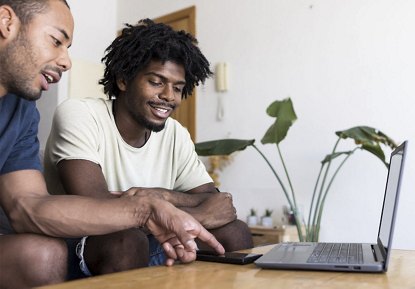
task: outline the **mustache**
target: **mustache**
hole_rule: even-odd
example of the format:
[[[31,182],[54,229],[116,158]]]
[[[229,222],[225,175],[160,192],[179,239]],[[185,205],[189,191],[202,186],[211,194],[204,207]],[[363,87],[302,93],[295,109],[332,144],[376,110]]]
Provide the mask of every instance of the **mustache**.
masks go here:
[[[47,65],[44,70],[48,71],[52,71],[58,74],[60,78],[61,77],[62,77],[63,70],[55,66]]]
[[[174,110],[176,107],[176,105],[162,101],[149,101],[148,103],[153,106],[163,107],[170,108]]]

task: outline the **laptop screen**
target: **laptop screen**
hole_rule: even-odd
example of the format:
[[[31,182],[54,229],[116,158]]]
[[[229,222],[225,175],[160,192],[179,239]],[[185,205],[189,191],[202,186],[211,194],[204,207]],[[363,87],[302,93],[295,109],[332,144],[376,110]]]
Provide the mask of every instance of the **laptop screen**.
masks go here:
[[[382,245],[386,252],[384,253],[388,253],[393,233],[393,215],[396,214],[396,208],[398,195],[399,191],[400,183],[401,176],[404,158],[404,153],[406,142],[393,151],[392,156],[391,156],[385,194],[380,225],[379,230],[379,238],[378,242],[380,241],[379,245]]]

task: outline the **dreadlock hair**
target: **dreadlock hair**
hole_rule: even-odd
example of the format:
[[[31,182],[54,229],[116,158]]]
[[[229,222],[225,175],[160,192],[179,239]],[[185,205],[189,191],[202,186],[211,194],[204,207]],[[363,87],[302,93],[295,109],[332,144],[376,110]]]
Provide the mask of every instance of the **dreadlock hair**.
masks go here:
[[[36,14],[40,14],[46,11],[49,7],[49,0],[0,0],[0,6],[7,5],[11,7],[19,19],[23,26],[28,24]],[[69,6],[66,0],[58,0],[65,4],[69,9]]]
[[[142,19],[135,25],[126,24],[122,32],[105,51],[105,55],[101,60],[105,65],[104,77],[98,82],[104,86],[104,91],[110,99],[113,96],[117,97],[120,92],[117,83],[117,79],[122,79],[127,82],[131,81],[140,71],[146,67],[151,60],[158,60],[164,63],[167,61],[172,61],[184,66],[186,83],[182,92],[182,98],[185,98],[191,94],[195,86],[204,83],[205,79],[213,74],[209,67],[209,63],[197,46],[197,40],[190,34],[183,31],[175,31],[168,25],[159,23],[155,23],[149,19]]]

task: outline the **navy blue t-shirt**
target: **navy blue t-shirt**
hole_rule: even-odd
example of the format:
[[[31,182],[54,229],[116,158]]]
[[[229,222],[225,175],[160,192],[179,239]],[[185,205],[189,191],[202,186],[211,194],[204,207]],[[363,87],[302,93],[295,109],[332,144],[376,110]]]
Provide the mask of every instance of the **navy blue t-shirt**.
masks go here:
[[[41,166],[39,156],[39,142],[37,136],[40,117],[34,101],[28,101],[16,96],[12,94],[8,94],[0,99],[0,175],[15,171],[27,169],[32,169],[41,170]]]

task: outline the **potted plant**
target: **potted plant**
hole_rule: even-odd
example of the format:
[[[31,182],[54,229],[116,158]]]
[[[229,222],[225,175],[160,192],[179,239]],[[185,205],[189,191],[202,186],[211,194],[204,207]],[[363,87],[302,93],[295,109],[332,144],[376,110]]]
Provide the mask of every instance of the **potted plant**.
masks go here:
[[[358,126],[348,129],[335,132],[338,137],[330,154],[326,155],[321,162],[320,168],[312,194],[308,217],[307,221],[299,219],[300,213],[296,198],[294,187],[290,179],[279,143],[284,140],[290,127],[297,118],[293,106],[291,99],[289,98],[280,101],[275,101],[268,107],[266,111],[269,116],[276,118],[274,122],[269,128],[261,140],[261,144],[275,144],[287,181],[285,184],[268,159],[255,144],[255,139],[246,140],[238,139],[224,139],[198,143],[195,144],[196,150],[200,156],[221,155],[227,155],[237,151],[243,150],[249,146],[253,147],[265,161],[275,177],[283,192],[287,200],[290,211],[292,212],[300,241],[318,241],[323,210],[326,198],[336,176],[344,164],[358,149],[369,152],[379,158],[386,167],[388,166],[381,144],[393,149],[397,146],[393,140],[380,131],[374,128],[366,126]],[[350,139],[354,140],[354,147],[347,151],[337,151],[339,142],[346,139]]]
[[[273,210],[267,209],[265,210],[265,214],[262,216],[261,221],[262,226],[267,227],[273,227],[273,221],[272,216]]]
[[[258,219],[256,210],[253,208],[250,209],[250,214],[247,218],[247,222],[248,226],[256,226],[258,222]]]

